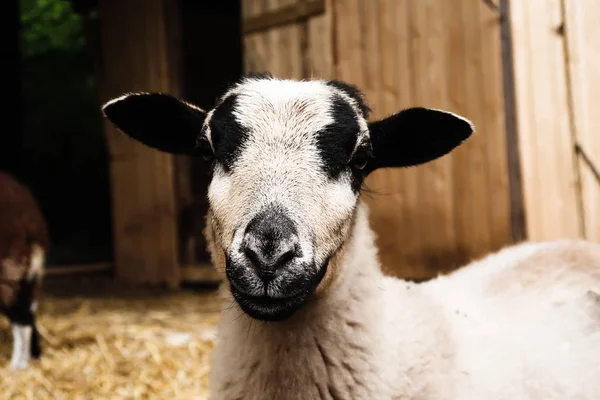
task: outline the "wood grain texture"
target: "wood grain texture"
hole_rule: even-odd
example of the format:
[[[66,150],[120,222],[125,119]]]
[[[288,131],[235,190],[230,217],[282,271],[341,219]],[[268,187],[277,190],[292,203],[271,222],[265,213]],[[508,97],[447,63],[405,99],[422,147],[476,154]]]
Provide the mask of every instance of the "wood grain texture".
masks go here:
[[[291,23],[270,29],[264,32],[257,32],[244,35],[245,72],[263,72],[267,71],[278,77],[300,79],[304,77],[305,63],[305,54],[304,45],[306,38],[306,21]],[[243,15],[245,19],[258,16],[268,12],[272,12],[301,2],[301,0],[274,0],[258,1],[246,1],[243,5]]]
[[[279,7],[272,11],[263,12],[263,13],[243,19],[243,33],[248,34],[273,29],[277,27],[299,22],[324,13],[325,0],[304,0],[294,2],[288,6]]]
[[[318,79],[330,79],[334,77],[333,64],[333,53],[331,35],[331,14],[325,13],[321,15],[313,17],[306,22],[306,39],[304,59],[305,70],[303,74],[305,78]]]
[[[458,0],[331,0],[326,3],[325,15],[309,19],[306,44],[297,48],[306,65],[301,77],[337,78],[357,85],[363,90],[374,112],[374,120],[408,107],[420,105],[448,110],[472,119],[478,129],[477,135],[453,154],[417,168],[375,171],[366,182],[371,191],[362,194],[370,207],[371,222],[376,232],[380,255],[386,273],[411,279],[426,279],[453,269],[470,259],[499,248],[510,241],[510,214],[502,88],[502,72],[499,19],[481,3],[466,4]],[[281,35],[281,27],[264,34],[246,35],[245,64],[247,71],[271,70],[277,77],[296,77],[298,68],[272,58],[296,57],[296,47],[272,38]],[[260,1],[245,0],[245,16],[261,10]],[[302,40],[302,34],[291,40]]]
[[[106,122],[106,129],[111,161],[112,204],[115,245],[115,275],[117,279],[131,283],[166,284],[173,287],[179,285],[180,275],[177,260],[177,235],[175,193],[172,156],[153,150],[131,139]],[[104,72],[102,95],[106,97],[104,101],[131,91],[164,91],[178,95],[179,89],[172,63],[167,11],[166,0],[134,1],[127,2],[107,1],[100,2],[100,12],[102,16],[102,51]]]
[[[598,175],[600,168],[600,104],[600,27],[600,3],[595,0],[563,0],[563,10],[564,14],[569,74],[571,91],[573,126],[575,131],[576,141],[583,151],[579,157],[579,167],[581,178],[584,232],[587,239],[600,242],[600,181]]]
[[[520,233],[522,229],[519,219],[522,211],[521,184],[520,180],[514,183],[515,187],[511,188],[509,180],[509,162],[513,160],[506,153],[514,150],[508,146],[505,93],[503,85],[503,58],[501,38],[502,21],[500,15],[494,10],[479,2],[479,25],[474,28],[479,39],[481,63],[480,78],[483,83],[480,88],[482,92],[482,107],[481,114],[476,122],[479,126],[478,130],[484,135],[485,158],[481,161],[486,165],[486,178],[488,185],[488,191],[489,243],[487,247],[480,250],[478,254],[483,255],[485,251],[499,249],[512,241],[521,239]],[[517,158],[514,162],[520,162]]]
[[[583,233],[578,188],[577,169],[570,118],[563,36],[559,33],[562,21],[560,0],[531,0],[520,2],[511,2],[510,17],[513,40],[516,104],[526,223],[528,238],[534,240],[543,240],[567,237],[582,237]]]
[[[505,137],[499,19],[479,2],[431,0],[418,1],[404,0],[339,0],[334,3],[337,77],[362,87],[374,111],[373,118],[379,118],[408,107],[420,105],[448,110],[471,119],[477,127],[477,134],[454,153],[423,166],[409,169],[376,171],[368,180],[368,184],[377,194],[366,197],[371,210],[371,221],[377,234],[381,258],[387,273],[411,279],[428,279],[440,273],[454,269],[470,259],[499,248],[510,242],[510,216]]]
[[[514,242],[522,242],[527,236],[525,219],[520,155],[515,100],[513,37],[510,21],[510,0],[499,0],[500,26],[503,84],[504,116],[506,135],[506,143],[508,174],[508,181],[510,197],[510,213],[511,237]]]

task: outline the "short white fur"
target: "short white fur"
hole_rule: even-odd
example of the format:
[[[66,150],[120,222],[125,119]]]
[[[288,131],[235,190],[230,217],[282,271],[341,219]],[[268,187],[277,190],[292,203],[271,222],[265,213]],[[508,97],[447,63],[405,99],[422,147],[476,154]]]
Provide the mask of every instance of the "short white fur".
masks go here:
[[[235,118],[252,133],[231,174],[218,169],[209,191],[210,208],[224,233],[218,238],[208,235],[214,259],[217,249],[228,251],[241,241],[234,228],[245,224],[263,206],[275,200],[287,206],[299,225],[301,238],[314,231],[317,261],[333,248],[340,237],[345,241],[343,250],[335,257],[341,271],[336,283],[308,303],[289,320],[262,324],[243,314],[235,303],[222,314],[210,378],[211,400],[282,398],[293,399],[464,400],[597,399],[600,389],[600,307],[597,294],[600,290],[600,244],[569,240],[511,246],[450,274],[419,285],[382,275],[366,205],[350,189],[350,182],[343,177],[331,183],[321,173],[312,134],[330,121],[327,104],[334,90],[322,84],[268,80],[247,82],[232,90],[242,99]],[[287,105],[298,98],[315,107],[309,119]],[[294,152],[288,154],[275,138],[291,133],[296,142]],[[353,221],[334,238],[327,228],[342,221]]]
[[[225,254],[244,265],[240,249],[249,220],[273,203],[283,208],[296,227],[304,257],[315,260],[317,268],[330,256],[325,283],[289,318],[275,322],[260,322],[245,314],[232,298],[228,279],[221,289],[228,302],[221,316],[210,376],[211,399],[364,400],[521,400],[598,399],[600,387],[600,245],[578,240],[560,240],[542,243],[524,243],[508,247],[465,266],[451,274],[417,284],[383,275],[366,205],[353,189],[348,171],[333,179],[324,172],[315,135],[333,121],[332,100],[339,95],[353,107],[359,126],[357,143],[369,137],[368,124],[351,95],[323,81],[302,82],[273,79],[245,79],[223,97],[237,96],[232,116],[249,135],[238,152],[234,167],[228,170],[217,163],[208,191],[209,207],[205,234],[213,261],[220,269],[225,268]],[[252,294],[265,293],[264,282],[249,273]],[[207,113],[203,131],[214,146],[210,125],[214,112]],[[279,282],[275,279],[265,288],[271,297],[279,296]]]

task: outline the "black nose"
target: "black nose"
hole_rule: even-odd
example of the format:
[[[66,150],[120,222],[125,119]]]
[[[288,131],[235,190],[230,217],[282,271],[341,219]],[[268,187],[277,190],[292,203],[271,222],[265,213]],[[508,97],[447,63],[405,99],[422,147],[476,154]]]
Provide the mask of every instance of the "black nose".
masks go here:
[[[277,208],[270,208],[256,215],[250,222],[246,230],[241,250],[255,269],[260,278],[267,281],[272,279],[276,276],[277,270],[287,265],[295,258],[300,257],[300,253],[297,233],[293,221],[285,215],[285,212]]]

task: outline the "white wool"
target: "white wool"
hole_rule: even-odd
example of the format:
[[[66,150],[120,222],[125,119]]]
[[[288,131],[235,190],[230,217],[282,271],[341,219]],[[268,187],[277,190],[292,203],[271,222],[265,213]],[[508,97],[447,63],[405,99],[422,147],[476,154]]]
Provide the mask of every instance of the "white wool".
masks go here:
[[[357,143],[369,134],[367,126],[351,96],[320,81],[305,82],[249,79],[234,87],[224,98],[234,93],[239,97],[234,117],[250,134],[232,172],[217,165],[208,192],[210,206],[206,234],[211,256],[219,269],[225,269],[224,253],[233,259],[244,257],[239,250],[243,228],[258,211],[274,201],[283,205],[297,225],[304,256],[320,262],[344,241],[340,251],[329,262],[323,285],[291,318],[277,322],[256,321],[244,313],[230,295],[227,280],[221,290],[227,301],[221,316],[210,378],[211,399],[362,400],[550,400],[567,399],[592,400],[600,397],[600,245],[577,240],[517,244],[475,261],[450,274],[417,284],[383,275],[365,205],[350,188],[347,175],[331,181],[322,172],[314,134],[331,122],[332,92],[343,97],[354,108],[359,124]],[[205,122],[206,134],[210,138],[210,111]],[[258,282],[256,294],[263,291]]]
[[[569,240],[514,245],[451,273],[418,285],[382,275],[365,206],[361,204],[345,254],[339,281],[318,298],[313,299],[290,320],[276,323],[263,323],[247,318],[235,304],[222,314],[211,376],[211,399],[261,399],[272,398],[299,399],[435,399],[454,400],[597,399],[600,393],[600,297],[593,292],[600,293],[600,245],[581,241]]]

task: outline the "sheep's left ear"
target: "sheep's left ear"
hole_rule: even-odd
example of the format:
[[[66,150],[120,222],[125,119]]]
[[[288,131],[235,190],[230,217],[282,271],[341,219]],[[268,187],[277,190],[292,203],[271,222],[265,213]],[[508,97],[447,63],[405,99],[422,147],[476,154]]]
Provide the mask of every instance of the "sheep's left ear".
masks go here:
[[[125,134],[148,146],[164,152],[179,154],[194,155],[199,151],[195,144],[201,131],[206,115],[205,111],[176,98],[172,95],[160,93],[131,93],[109,101],[102,107],[102,111],[109,121]]]
[[[381,120],[369,123],[370,134],[374,158],[370,160],[365,168],[366,174],[379,168],[416,166],[434,160],[450,152],[474,133],[474,125],[468,120],[451,113],[427,108],[416,107],[404,110]]]

